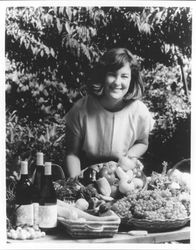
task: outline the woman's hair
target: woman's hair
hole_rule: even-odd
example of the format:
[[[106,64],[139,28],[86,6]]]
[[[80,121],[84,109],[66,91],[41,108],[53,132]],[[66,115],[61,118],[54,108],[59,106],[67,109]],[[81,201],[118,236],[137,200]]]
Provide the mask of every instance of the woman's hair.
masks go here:
[[[90,93],[97,96],[101,96],[103,92],[104,85],[105,79],[107,72],[114,72],[121,68],[127,63],[129,63],[131,71],[131,80],[129,89],[127,93],[124,97],[124,100],[132,100],[139,99],[142,97],[144,89],[143,84],[143,82],[140,73],[140,69],[137,61],[135,57],[128,49],[124,48],[113,48],[105,53],[100,59],[99,63],[94,67],[90,78],[91,78],[89,82],[88,87]]]

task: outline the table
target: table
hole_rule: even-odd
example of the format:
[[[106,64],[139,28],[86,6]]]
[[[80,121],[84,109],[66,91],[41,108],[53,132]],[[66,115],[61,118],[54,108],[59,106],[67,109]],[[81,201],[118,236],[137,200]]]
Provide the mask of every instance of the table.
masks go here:
[[[161,243],[174,241],[189,240],[190,240],[190,228],[191,227],[187,226],[180,229],[172,231],[164,232],[152,233],[148,233],[148,235],[144,236],[134,236],[130,235],[126,232],[120,232],[116,234],[111,238],[107,238],[87,239],[74,239],[69,236],[63,228],[59,229],[54,233],[46,236],[42,238],[32,240],[28,240],[20,241],[20,243],[41,243],[45,243],[49,244],[50,242],[61,243],[87,243],[85,244],[92,243]],[[12,240],[8,239],[7,243],[15,243],[19,241],[17,240]]]

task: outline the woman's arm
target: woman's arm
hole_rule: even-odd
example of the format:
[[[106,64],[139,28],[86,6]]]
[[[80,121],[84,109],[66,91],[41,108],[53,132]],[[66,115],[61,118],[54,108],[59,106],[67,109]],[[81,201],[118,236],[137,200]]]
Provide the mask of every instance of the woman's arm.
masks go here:
[[[81,138],[73,134],[69,128],[67,128],[66,131],[66,153],[64,163],[64,168],[65,174],[69,177],[73,177],[73,178],[79,175],[81,171],[81,164],[79,156],[81,148]]]
[[[78,156],[72,153],[70,153],[66,155],[65,160],[65,171],[67,176],[70,177],[74,178],[75,177],[79,175],[81,171],[81,165],[80,160]]]
[[[148,147],[148,143],[144,142],[136,142],[129,150],[127,156],[131,157],[130,158],[134,157],[139,158],[147,151]]]
[[[139,158],[147,151],[148,147],[148,139],[146,138],[145,140],[141,140],[136,142],[129,150],[126,156],[130,159],[128,161],[126,165],[126,166],[122,167],[127,171],[129,169],[134,169],[136,167],[140,166],[141,170],[143,168],[143,164],[137,159]],[[121,160],[122,162],[122,159]]]

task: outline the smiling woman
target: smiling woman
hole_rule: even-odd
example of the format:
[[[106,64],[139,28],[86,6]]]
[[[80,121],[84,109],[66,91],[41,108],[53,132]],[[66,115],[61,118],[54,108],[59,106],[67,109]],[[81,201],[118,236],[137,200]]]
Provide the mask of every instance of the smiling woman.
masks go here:
[[[116,111],[124,106],[124,103],[123,98],[127,93],[129,89],[131,80],[131,71],[129,63],[127,62],[124,66],[115,72],[109,72],[106,74],[105,81],[105,86],[103,92],[104,93],[100,101],[104,108],[105,108],[112,111]]]
[[[65,170],[68,176],[73,177],[80,175],[81,169],[96,163],[113,161],[117,162],[122,156],[130,157],[134,166],[136,157],[137,158],[144,154],[148,147],[148,140],[149,134],[153,127],[153,120],[146,106],[140,99],[143,93],[143,84],[140,76],[139,67],[135,58],[130,51],[124,48],[116,48],[110,50],[103,55],[93,73],[93,77],[89,86],[89,95],[82,98],[73,106],[66,116],[66,123],[67,127],[66,140],[67,154],[65,158]]]

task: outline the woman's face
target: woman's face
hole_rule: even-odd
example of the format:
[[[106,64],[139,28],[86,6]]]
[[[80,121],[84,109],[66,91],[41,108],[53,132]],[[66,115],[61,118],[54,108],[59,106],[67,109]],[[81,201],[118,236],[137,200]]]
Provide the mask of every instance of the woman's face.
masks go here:
[[[114,72],[108,72],[106,73],[104,89],[104,96],[110,99],[121,100],[125,95],[128,91],[130,85],[131,79],[131,71],[129,63],[126,63],[123,67],[118,70]]]

